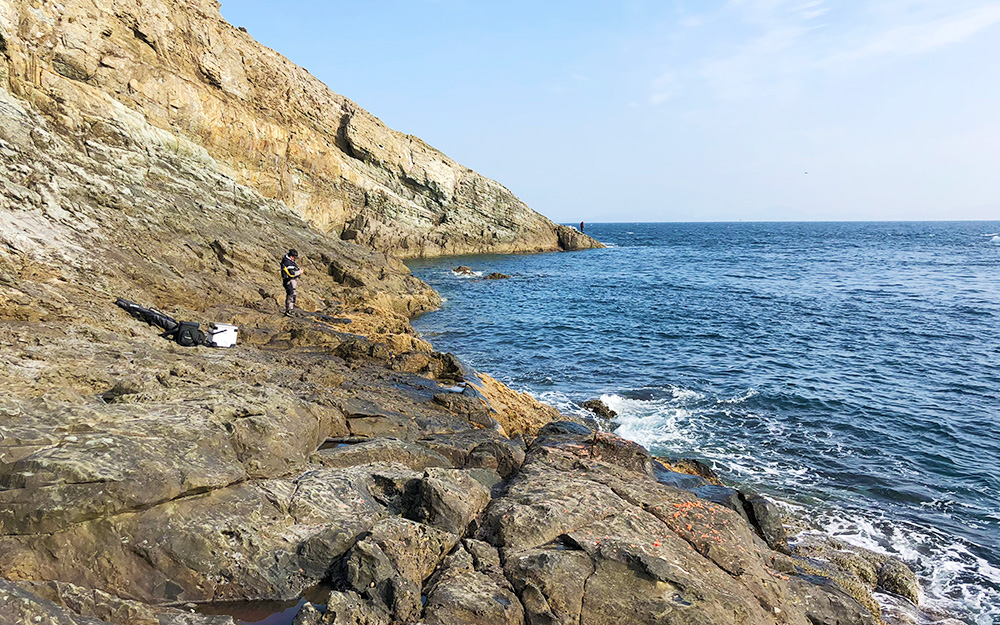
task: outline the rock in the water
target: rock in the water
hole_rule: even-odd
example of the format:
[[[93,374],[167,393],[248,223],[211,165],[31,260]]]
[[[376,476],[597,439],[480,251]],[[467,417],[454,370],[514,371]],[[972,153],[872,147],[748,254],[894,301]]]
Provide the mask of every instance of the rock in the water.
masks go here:
[[[292,625],[320,625],[323,619],[323,613],[308,601],[302,605],[292,622]]]
[[[688,474],[697,476],[702,478],[709,483],[718,486],[724,486],[718,475],[710,466],[703,462],[695,459],[673,459],[659,457],[655,459],[665,468],[675,472]]]
[[[477,274],[472,268],[463,265],[456,268],[452,270],[454,274],[460,275],[473,276]]]
[[[804,609],[810,625],[878,625],[881,619],[876,620],[871,613],[865,610],[859,610],[857,601],[829,579],[820,577],[804,577],[792,576],[789,582]]]
[[[592,399],[581,403],[582,407],[592,412],[597,415],[609,420],[617,417],[617,412],[611,409],[600,399]]]
[[[758,493],[745,489],[740,493],[743,505],[753,527],[772,549],[783,551],[787,550],[787,534],[784,526],[783,515],[778,507]]]
[[[878,588],[905,598],[915,605],[920,605],[922,594],[918,580],[915,574],[911,569],[895,558],[887,558],[878,569],[876,584]]]
[[[483,279],[488,280],[499,280],[508,279],[512,277],[509,275],[497,272],[493,272],[486,275]]]

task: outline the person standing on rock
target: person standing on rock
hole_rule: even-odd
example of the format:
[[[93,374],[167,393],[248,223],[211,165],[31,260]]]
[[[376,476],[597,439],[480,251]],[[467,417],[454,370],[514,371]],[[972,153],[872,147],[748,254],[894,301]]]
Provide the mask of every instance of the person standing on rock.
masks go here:
[[[303,271],[297,264],[298,251],[294,249],[290,249],[287,254],[283,257],[280,264],[281,268],[280,270],[282,279],[286,294],[284,315],[289,316],[293,314],[294,307],[296,300],[296,292],[298,277],[302,275]]]
[[[582,220],[580,223],[580,227],[579,229],[581,233],[584,233],[584,223]]]

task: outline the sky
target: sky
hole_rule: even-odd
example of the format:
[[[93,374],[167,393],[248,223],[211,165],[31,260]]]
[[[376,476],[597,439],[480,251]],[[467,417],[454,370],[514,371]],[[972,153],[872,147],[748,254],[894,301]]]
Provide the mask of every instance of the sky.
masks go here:
[[[223,0],[222,15],[399,131],[417,135],[458,162],[500,182],[536,210],[559,222],[842,220],[1000,220],[1000,0],[504,0],[352,0]]]

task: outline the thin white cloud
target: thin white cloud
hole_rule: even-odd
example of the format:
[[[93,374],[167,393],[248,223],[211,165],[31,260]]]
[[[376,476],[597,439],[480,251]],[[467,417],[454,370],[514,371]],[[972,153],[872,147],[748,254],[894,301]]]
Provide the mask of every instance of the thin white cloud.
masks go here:
[[[919,0],[870,0],[848,4],[832,4],[824,0],[731,0],[722,9],[689,16],[677,25],[681,30],[689,30],[697,23],[699,39],[689,39],[688,70],[671,72],[670,90],[663,89],[661,74],[647,83],[648,102],[655,105],[676,98],[699,83],[706,86],[720,99],[763,97],[795,93],[808,76],[818,71],[854,72],[876,58],[932,53],[944,47],[960,44],[1000,23],[1000,0],[957,0],[947,5]]]
[[[860,60],[883,55],[901,55],[925,53],[943,47],[960,43],[1000,23],[1000,3],[990,3],[973,9],[927,21],[890,28],[857,47],[841,52],[830,58],[841,61]]]

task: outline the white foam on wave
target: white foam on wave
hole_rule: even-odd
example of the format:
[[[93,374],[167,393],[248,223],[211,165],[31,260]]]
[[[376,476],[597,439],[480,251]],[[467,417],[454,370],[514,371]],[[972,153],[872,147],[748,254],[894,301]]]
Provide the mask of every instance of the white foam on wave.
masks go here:
[[[991,242],[992,244],[996,245],[1000,245],[1000,235],[996,235],[992,237]]]
[[[576,402],[564,393],[557,391],[531,392],[530,389],[521,388],[516,390],[523,392],[527,392],[532,395],[541,402],[556,407],[561,413],[582,416],[594,416],[590,412],[583,408]]]
[[[702,392],[671,385],[662,390],[669,391],[670,396],[654,399],[633,399],[614,394],[601,395],[602,401],[618,414],[615,421],[618,425],[617,434],[641,444],[652,451],[674,455],[695,455],[723,467],[730,473],[752,482],[775,477],[802,479],[809,473],[809,469],[775,458],[768,457],[768,451],[750,447],[748,440],[728,435],[718,422],[720,414],[734,421],[743,418],[752,418],[762,421],[773,436],[780,436],[786,427],[782,423],[755,414],[743,415],[732,410],[732,406],[742,403],[759,393],[752,388],[726,399],[713,398]]]
[[[469,273],[452,270],[452,274],[456,277],[463,279],[481,278],[484,275],[482,271],[473,271]]]
[[[984,580],[1000,586],[1000,570],[972,552],[968,545],[930,527],[922,527],[914,523],[890,520],[866,511],[849,511],[829,509],[813,515],[823,532],[847,543],[882,554],[894,556],[906,562],[918,575],[925,595],[922,607],[968,617],[977,625],[989,625],[1000,622],[1000,587],[992,587],[976,580]]]
[[[747,391],[731,398],[719,400],[719,404],[726,404],[735,405],[740,404],[758,395],[759,394],[757,390],[753,388],[749,388]]]
[[[737,423],[741,419],[759,420],[773,436],[779,435],[787,426],[766,416],[740,411],[735,407],[758,394],[754,388],[727,399],[713,399],[702,393],[678,387],[668,387],[669,395],[658,399],[634,399],[606,393],[600,399],[619,415],[615,420],[619,425],[616,433],[650,449],[679,454],[695,453],[741,482],[772,485],[802,493],[814,485],[823,490],[810,469],[777,456],[770,456],[768,450],[753,448],[737,436],[728,435],[719,422],[720,414]],[[918,572],[925,595],[925,604],[929,609],[965,616],[977,625],[1000,623],[1000,569],[974,554],[968,546],[941,531],[907,522],[891,520],[874,511],[811,507],[799,511],[818,521],[823,533],[860,547],[900,558]]]

